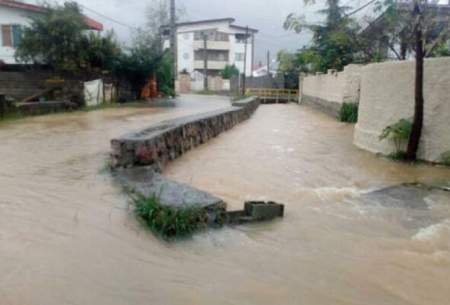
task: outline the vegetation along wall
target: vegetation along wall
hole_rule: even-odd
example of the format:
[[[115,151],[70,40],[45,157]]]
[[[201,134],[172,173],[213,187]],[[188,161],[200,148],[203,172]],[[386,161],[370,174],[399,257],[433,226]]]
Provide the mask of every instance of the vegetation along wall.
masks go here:
[[[387,126],[397,123],[401,119],[412,119],[414,112],[414,82],[415,76],[414,61],[399,61],[367,65],[362,69],[361,92],[358,122],[355,129],[354,142],[358,147],[375,153],[392,154],[397,148],[392,141],[379,139],[380,135]],[[424,128],[418,155],[419,159],[435,162],[446,162],[450,151],[450,58],[432,58],[425,61],[424,95],[425,99]]]
[[[334,70],[329,70],[327,74],[323,74],[319,73],[315,75],[310,75],[303,78],[300,85],[301,97],[301,102],[315,107],[333,116],[338,117],[340,111],[343,103],[359,103],[360,86],[361,72],[362,66],[358,65],[349,65],[341,72],[337,72]]]

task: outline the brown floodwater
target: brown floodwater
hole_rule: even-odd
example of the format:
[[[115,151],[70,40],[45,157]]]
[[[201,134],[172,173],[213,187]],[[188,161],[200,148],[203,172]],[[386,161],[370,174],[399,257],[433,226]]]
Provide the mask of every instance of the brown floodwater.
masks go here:
[[[423,165],[413,167],[388,161],[359,150],[352,145],[352,128],[306,107],[295,105],[262,105],[251,119],[170,164],[164,173],[169,177],[192,185],[224,198],[232,208],[240,208],[247,199],[268,199],[286,203],[286,217],[279,221],[203,232],[186,241],[169,244],[159,241],[136,221],[125,196],[103,168],[108,161],[109,139],[154,122],[183,115],[225,107],[229,102],[221,98],[187,96],[174,108],[129,108],[39,117],[0,125],[0,305],[123,304],[319,304],[414,304],[447,305],[450,298],[450,201],[444,193],[432,192],[425,199],[430,209],[413,209],[366,203],[363,197],[370,191],[404,182],[430,182],[450,179],[450,170]]]

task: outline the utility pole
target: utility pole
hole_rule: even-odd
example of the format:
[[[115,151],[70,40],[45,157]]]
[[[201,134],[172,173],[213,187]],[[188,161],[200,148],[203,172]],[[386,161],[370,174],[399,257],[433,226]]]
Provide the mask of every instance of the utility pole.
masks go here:
[[[244,61],[244,71],[242,87],[242,95],[244,96],[246,93],[246,81],[247,63],[247,56],[248,40],[249,32],[249,28],[247,25],[246,29],[245,40],[245,44]]]
[[[208,60],[207,43],[207,39],[208,37],[206,33],[204,31],[202,34],[204,46],[203,45],[204,49],[203,55],[204,59],[204,73],[203,71],[204,77],[204,90],[207,91],[208,89],[208,72],[207,74],[208,66]]]
[[[176,82],[178,72],[177,67],[177,37],[176,16],[176,7],[175,0],[170,0],[170,47],[173,60],[173,86],[175,89],[175,80]]]
[[[267,54],[267,75],[270,75],[268,76],[272,75],[270,73],[270,52],[268,49]]]

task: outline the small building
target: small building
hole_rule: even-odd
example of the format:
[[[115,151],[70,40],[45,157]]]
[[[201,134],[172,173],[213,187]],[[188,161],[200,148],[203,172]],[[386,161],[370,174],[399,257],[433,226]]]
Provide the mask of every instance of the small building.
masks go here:
[[[258,31],[255,29],[234,24],[235,19],[231,18],[225,18],[178,23],[177,26],[177,70],[179,74],[187,74],[192,75],[204,74],[205,62],[205,53],[207,58],[207,73],[209,77],[213,77],[218,76],[220,71],[224,69],[226,65],[235,65],[242,74],[245,70],[247,76],[251,76],[252,72],[254,53],[254,41],[255,35]],[[169,48],[169,28],[165,27],[166,40],[164,44],[165,48]],[[245,57],[245,46],[247,42],[247,53]],[[246,69],[244,69],[244,62],[246,59]],[[205,49],[205,37],[206,39],[206,52]]]
[[[0,24],[1,28],[0,45],[0,62],[7,64],[17,64],[14,56],[15,50],[21,39],[23,27],[30,25],[33,17],[41,15],[45,12],[46,8],[42,6],[33,5],[22,2],[10,0],[0,0]],[[90,30],[99,31],[103,31],[103,25],[100,23],[86,16],[84,18]]]

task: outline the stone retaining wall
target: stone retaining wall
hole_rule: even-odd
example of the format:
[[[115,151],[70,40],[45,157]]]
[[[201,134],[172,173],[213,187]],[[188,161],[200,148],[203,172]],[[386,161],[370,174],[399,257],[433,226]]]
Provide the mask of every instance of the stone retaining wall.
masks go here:
[[[177,158],[193,148],[208,141],[208,140],[233,127],[239,123],[247,119],[252,115],[259,105],[259,100],[255,98],[251,98],[237,102],[231,107],[209,113],[191,116],[162,122],[137,132],[131,133],[111,141],[112,153],[112,168],[153,165],[160,169],[169,161]]]

